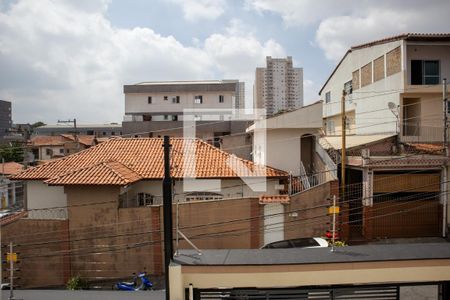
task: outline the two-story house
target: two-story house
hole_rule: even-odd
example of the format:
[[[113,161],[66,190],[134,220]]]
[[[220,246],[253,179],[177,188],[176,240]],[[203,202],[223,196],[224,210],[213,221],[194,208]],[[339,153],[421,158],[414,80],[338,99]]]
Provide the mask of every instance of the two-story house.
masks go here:
[[[446,236],[448,229],[448,201],[447,158],[443,156],[443,130],[444,126],[443,93],[443,78],[450,78],[450,34],[403,34],[351,47],[346,53],[328,78],[319,93],[323,102],[323,117],[329,151],[341,151],[342,117],[342,95],[345,94],[345,112],[347,133],[346,192],[342,195],[344,211],[344,235],[350,240],[371,240],[381,238],[439,236]]]
[[[331,74],[319,92],[321,98],[324,102],[323,117],[328,135],[341,135],[341,98],[343,90],[345,90],[347,124],[348,134],[367,135],[385,133],[400,133],[401,140],[407,142],[434,142],[442,140],[443,132],[442,80],[450,77],[450,34],[420,34],[408,33],[371,42],[351,47],[346,53]]]

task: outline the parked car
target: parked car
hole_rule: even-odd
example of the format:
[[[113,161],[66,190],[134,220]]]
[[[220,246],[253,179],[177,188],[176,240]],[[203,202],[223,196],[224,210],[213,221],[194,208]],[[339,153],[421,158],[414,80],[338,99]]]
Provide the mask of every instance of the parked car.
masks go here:
[[[275,242],[269,243],[260,248],[262,249],[270,249],[293,248],[319,248],[328,247],[329,245],[327,241],[325,239],[316,237],[313,237],[309,238],[300,238],[287,240],[283,240]]]

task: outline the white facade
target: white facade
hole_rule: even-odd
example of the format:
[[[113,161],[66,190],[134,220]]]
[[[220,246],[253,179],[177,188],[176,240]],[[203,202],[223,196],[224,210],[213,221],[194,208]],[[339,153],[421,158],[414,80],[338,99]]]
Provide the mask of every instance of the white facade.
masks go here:
[[[245,107],[245,92],[244,83],[236,80],[226,80],[222,81],[162,82],[146,82],[134,85],[124,87],[125,99],[125,114],[124,121],[176,121],[180,119],[185,109],[240,109]],[[172,116],[178,116],[176,120]]]
[[[274,167],[296,175],[300,175],[301,164],[311,164],[314,158],[312,157],[315,147],[315,136],[319,135],[322,125],[322,103],[318,102],[293,111],[282,114],[260,121],[247,130],[256,132],[263,131],[266,140],[254,138],[254,149],[265,149],[265,153],[261,153],[254,151],[253,159],[255,163]]]
[[[38,219],[63,219],[67,218],[67,197],[64,191],[64,187],[58,186],[49,186],[42,181],[27,181],[26,186],[28,217]]]
[[[360,135],[383,134],[401,134],[401,140],[430,142],[439,140],[442,136],[442,78],[450,78],[450,41],[440,41],[420,40],[414,39],[402,38],[355,47],[350,49],[330,76],[320,92],[320,96],[324,106],[323,110],[324,126],[328,135],[341,135],[341,99],[343,90],[348,90],[346,101],[347,127],[352,129],[346,133]],[[440,67],[434,83],[412,83],[413,73],[412,69],[413,61],[426,62],[434,62]],[[363,79],[363,69],[370,70],[369,82]],[[376,66],[376,60],[382,61],[382,74]],[[387,71],[396,63],[398,67],[394,73]],[[398,50],[398,55],[394,58],[388,55]],[[358,73],[358,78],[354,77],[354,72]],[[346,83],[351,85],[353,89],[349,89]],[[377,79],[377,73],[382,75]]]
[[[266,68],[257,68],[255,75],[254,97],[257,108],[265,108],[268,115],[272,115],[278,112],[291,110],[299,108],[303,106],[303,68],[293,68],[292,57],[288,57],[285,59],[266,57]]]

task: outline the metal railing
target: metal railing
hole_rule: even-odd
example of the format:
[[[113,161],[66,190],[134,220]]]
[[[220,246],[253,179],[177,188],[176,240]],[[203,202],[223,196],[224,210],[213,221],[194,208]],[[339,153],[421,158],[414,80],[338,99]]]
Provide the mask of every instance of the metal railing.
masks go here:
[[[290,175],[289,180],[289,194],[294,195],[305,191],[330,181],[333,180],[333,171],[324,171],[322,172],[318,172],[314,174],[308,175],[302,175],[296,176]]]

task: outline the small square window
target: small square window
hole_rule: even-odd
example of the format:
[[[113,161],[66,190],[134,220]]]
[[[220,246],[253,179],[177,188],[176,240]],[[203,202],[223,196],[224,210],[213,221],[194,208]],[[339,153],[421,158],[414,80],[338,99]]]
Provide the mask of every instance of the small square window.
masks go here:
[[[178,121],[178,115],[172,115],[172,121]]]
[[[164,96],[164,100],[168,101],[166,100],[168,100],[168,96]]]
[[[151,104],[152,102],[152,97],[150,96],[148,96],[148,104]]]
[[[177,97],[173,97],[172,100],[173,103],[180,103],[180,96],[175,96]]]
[[[168,120],[169,115],[168,117],[168,115],[164,115],[164,120]]]
[[[219,95],[219,103],[224,103],[224,96],[223,95]]]
[[[201,95],[197,95],[199,96],[195,96],[194,99],[194,103],[197,104],[201,104],[203,103],[203,99]]]

